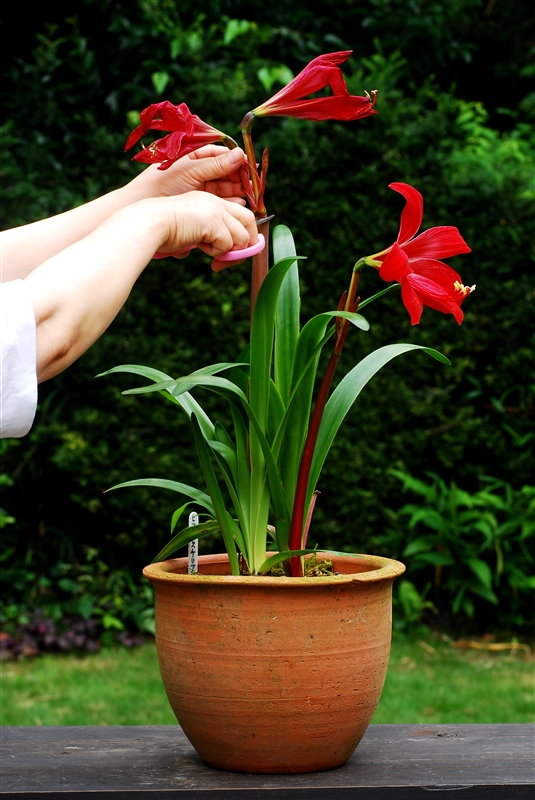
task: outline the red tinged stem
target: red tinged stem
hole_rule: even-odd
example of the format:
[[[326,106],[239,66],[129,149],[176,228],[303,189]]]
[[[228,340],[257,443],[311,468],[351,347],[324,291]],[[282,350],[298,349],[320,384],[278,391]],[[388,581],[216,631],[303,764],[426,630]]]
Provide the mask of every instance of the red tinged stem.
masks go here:
[[[252,257],[252,269],[251,292],[250,312],[252,321],[253,312],[257,297],[260,287],[268,272],[269,268],[269,218],[259,224],[257,222],[258,231],[262,233],[266,243],[264,249],[259,253]]]
[[[289,550],[295,550],[302,549],[303,533],[303,526],[305,515],[305,505],[308,484],[312,462],[321,422],[334,376],[345,341],[350,322],[342,318],[337,318],[337,336],[318,395],[311,418],[308,432],[303,451],[296,488],[289,541]],[[354,302],[360,271],[356,269],[353,272],[345,304],[345,310],[355,310]],[[303,577],[303,570],[301,558],[296,556],[290,559],[292,577]],[[306,519],[309,526],[311,519]]]

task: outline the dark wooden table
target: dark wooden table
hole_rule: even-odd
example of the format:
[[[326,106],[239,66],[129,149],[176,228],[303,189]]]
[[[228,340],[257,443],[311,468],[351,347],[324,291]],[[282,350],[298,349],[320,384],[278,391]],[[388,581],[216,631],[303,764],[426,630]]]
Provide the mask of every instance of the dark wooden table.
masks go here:
[[[170,800],[296,800],[330,800],[352,798],[356,800],[483,800],[501,800],[534,799],[534,726],[517,724],[502,725],[371,725],[353,756],[344,767],[331,771],[301,775],[253,775],[218,771],[205,766],[195,753],[179,727],[9,727],[2,730],[2,774],[1,791],[4,798],[40,800],[57,797],[61,800]]]

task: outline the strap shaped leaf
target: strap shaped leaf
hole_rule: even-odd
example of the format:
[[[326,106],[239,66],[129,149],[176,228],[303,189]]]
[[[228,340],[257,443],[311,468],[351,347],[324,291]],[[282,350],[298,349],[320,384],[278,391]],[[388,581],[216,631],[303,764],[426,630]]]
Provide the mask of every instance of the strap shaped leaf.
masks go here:
[[[300,327],[299,317],[300,309],[299,276],[295,244],[290,229],[284,225],[277,225],[273,232],[273,251],[275,264],[287,258],[295,258],[282,282],[276,306],[275,330],[274,367],[275,382],[283,402],[286,406],[290,396],[292,364]]]
[[[201,523],[194,526],[184,528],[169,541],[156,556],[151,563],[153,563],[165,560],[171,555],[183,546],[187,544],[195,539],[199,539],[219,532],[220,528],[219,523],[215,520],[210,520],[205,523]]]
[[[336,434],[346,415],[363,388],[368,382],[384,365],[397,356],[410,351],[421,350],[442,363],[450,364],[449,360],[437,351],[433,349],[412,344],[399,343],[380,348],[367,356],[344,377],[331,396],[326,405],[313,458],[307,491],[306,508],[308,507],[323,465]]]
[[[150,478],[139,479],[126,482],[116,485],[107,490],[107,492],[120,488],[139,486],[155,487],[167,489],[190,497],[207,510],[210,514],[215,515],[214,507],[210,498],[207,494],[191,486],[178,482],[166,479]]]

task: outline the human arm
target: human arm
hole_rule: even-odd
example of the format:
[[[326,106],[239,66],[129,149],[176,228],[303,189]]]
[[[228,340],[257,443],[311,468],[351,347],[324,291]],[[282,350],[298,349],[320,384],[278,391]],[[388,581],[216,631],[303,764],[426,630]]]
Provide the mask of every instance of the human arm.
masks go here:
[[[178,195],[193,191],[204,191],[243,205],[243,193],[239,181],[238,170],[245,158],[243,151],[238,148],[231,150],[213,145],[208,145],[182,158],[168,170],[158,170],[157,165],[151,165],[125,186],[81,206],[59,215],[0,233],[0,243],[2,250],[2,282],[25,278],[40,264],[91,233],[120,209],[145,199]]]
[[[195,244],[214,258],[235,247],[242,248],[257,241],[257,231],[253,214],[239,204],[218,198],[208,192],[191,192],[177,197],[162,197],[139,201],[119,210],[88,235],[41,264],[25,278],[35,312],[36,328],[37,376],[40,383],[62,371],[81,355],[108,327],[126,300],[137,278],[157,250],[170,253]]]

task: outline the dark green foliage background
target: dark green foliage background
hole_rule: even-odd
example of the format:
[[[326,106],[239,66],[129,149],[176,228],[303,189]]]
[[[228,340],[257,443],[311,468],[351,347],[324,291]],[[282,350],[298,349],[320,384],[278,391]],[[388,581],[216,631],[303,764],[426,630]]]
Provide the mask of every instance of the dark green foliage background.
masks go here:
[[[260,68],[286,64],[296,73],[317,54],[351,47],[355,53],[344,69],[352,94],[379,88],[378,116],[353,124],[260,120],[254,128],[257,150],[269,143],[271,161],[267,197],[268,212],[293,229],[299,253],[309,257],[302,267],[303,318],[335,306],[358,256],[388,247],[397,234],[402,200],[386,187],[393,181],[412,182],[426,198],[424,226],[457,225],[474,252],[450,262],[477,291],[463,306],[467,319],[459,329],[453,319],[426,309],[421,325],[413,329],[396,290],[368,310],[371,332],[351,335],[343,359],[346,368],[373,348],[397,340],[435,346],[453,361],[449,369],[419,354],[392,362],[365,390],[333,448],[322,475],[313,536],[323,546],[365,552],[386,523],[385,508],[398,509],[406,500],[388,466],[418,475],[429,469],[473,492],[480,487],[479,476],[491,475],[518,487],[533,481],[534,342],[533,163],[533,14],[528,0],[323,0],[315,13],[301,0],[268,5],[258,0],[209,0],[201,5],[187,0],[81,0],[69,17],[45,3],[22,25],[5,30],[3,161],[4,196],[3,227],[18,225],[71,208],[125,182],[137,172],[121,149],[132,125],[126,115],[162,98],[186,103],[205,120],[237,137],[241,116],[268,96],[256,75]],[[3,530],[11,559],[30,562],[37,575],[58,559],[82,559],[84,548],[97,548],[105,562],[138,571],[164,543],[177,498],[166,492],[139,490],[102,494],[114,482],[142,477],[167,477],[202,484],[187,419],[158,397],[120,397],[134,382],[123,376],[95,380],[94,375],[120,363],[149,364],[177,376],[212,362],[234,359],[247,341],[249,279],[247,265],[215,275],[201,254],[182,261],[153,262],[138,282],[127,305],[101,340],[65,374],[42,386],[36,424],[28,437],[5,448],[3,471],[14,483],[3,491],[2,505],[17,521]],[[244,33],[225,43],[229,19],[248,20]],[[150,77],[159,71],[169,76],[164,95],[158,95]],[[363,274],[363,297],[379,289],[376,274]],[[206,395],[207,408],[213,411],[217,403]]]

